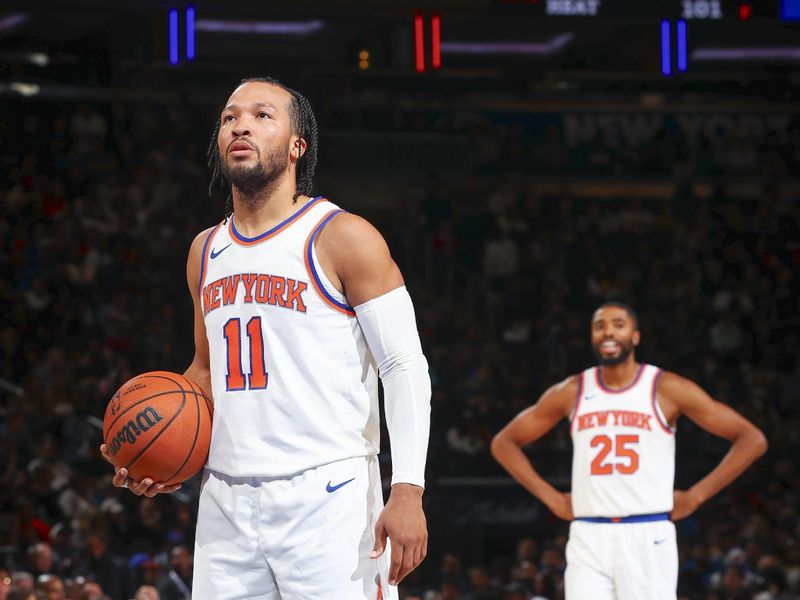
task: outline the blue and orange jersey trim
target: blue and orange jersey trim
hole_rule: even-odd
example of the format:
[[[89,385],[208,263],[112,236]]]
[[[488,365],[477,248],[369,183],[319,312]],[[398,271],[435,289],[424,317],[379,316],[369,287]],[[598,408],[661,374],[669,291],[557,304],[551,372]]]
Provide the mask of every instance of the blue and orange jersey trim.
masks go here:
[[[339,209],[334,209],[326,214],[317,224],[312,230],[305,243],[304,254],[304,259],[306,268],[311,280],[312,286],[320,298],[326,304],[331,308],[336,311],[351,317],[355,317],[355,311],[349,305],[339,302],[328,293],[321,280],[313,260],[313,244],[316,237],[329,221],[335,216],[346,211]]]
[[[633,381],[626,387],[618,389],[614,389],[606,387],[602,380],[601,371],[600,367],[595,367],[595,375],[597,384],[605,393],[618,394],[626,392],[630,390],[637,385],[644,371],[644,364],[640,364],[638,371]]]
[[[311,200],[289,217],[279,224],[267,231],[254,237],[249,238],[239,233],[236,229],[234,221],[235,214],[229,220],[228,228],[231,239],[239,245],[247,247],[256,245],[265,241],[275,236],[298,220],[304,214],[314,206],[326,200],[323,196],[318,196]]]
[[[651,398],[652,410],[656,419],[663,431],[671,435],[675,433],[666,421],[662,418],[662,414],[658,408],[656,395],[657,393],[657,385],[663,371],[659,368],[653,380]]]
[[[207,271],[208,255],[210,245],[213,238],[223,223],[221,222],[211,230],[204,243],[201,258],[201,265],[198,286],[198,297],[201,302],[202,300],[202,290],[204,282],[204,278]]]

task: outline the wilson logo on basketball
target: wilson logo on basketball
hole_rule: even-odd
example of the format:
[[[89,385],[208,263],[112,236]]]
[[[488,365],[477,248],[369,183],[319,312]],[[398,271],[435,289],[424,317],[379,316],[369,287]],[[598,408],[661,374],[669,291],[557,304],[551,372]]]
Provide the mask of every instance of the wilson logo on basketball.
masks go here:
[[[153,407],[147,407],[121,427],[114,438],[109,442],[110,455],[115,456],[124,443],[132,444],[136,441],[138,437],[164,419]]]
[[[111,400],[111,413],[113,417],[118,412],[120,408],[120,394],[118,390]]]

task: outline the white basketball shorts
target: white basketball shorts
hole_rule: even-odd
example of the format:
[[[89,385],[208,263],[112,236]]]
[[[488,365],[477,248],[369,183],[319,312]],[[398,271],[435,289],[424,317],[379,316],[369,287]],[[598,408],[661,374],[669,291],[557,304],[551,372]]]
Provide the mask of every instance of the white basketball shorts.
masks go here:
[[[207,470],[204,474],[200,497],[194,560],[193,596],[194,600],[313,600],[321,599],[344,600],[397,600],[397,587],[388,586],[389,546],[378,560],[368,558],[374,544],[374,526],[383,507],[381,480],[376,456],[347,459],[311,469],[286,479],[232,478]]]
[[[677,600],[678,556],[675,525],[669,520],[633,523],[593,523],[576,520],[571,523],[566,552],[567,566],[565,574],[565,600]]]

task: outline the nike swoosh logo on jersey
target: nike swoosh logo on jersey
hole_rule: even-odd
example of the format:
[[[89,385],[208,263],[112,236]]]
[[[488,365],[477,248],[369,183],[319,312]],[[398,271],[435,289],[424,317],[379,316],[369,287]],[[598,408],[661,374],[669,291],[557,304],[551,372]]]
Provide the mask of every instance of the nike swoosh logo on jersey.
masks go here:
[[[656,545],[658,545],[666,541],[666,538],[662,538],[664,539],[655,540],[654,543]]]
[[[597,394],[592,394],[584,396],[584,400],[589,400],[597,396],[595,395]]]
[[[217,252],[216,253],[214,249],[213,248],[210,254],[210,258],[213,260],[214,259],[218,256],[226,249],[232,244],[230,243],[224,247]]]
[[[343,482],[336,485],[331,485],[331,482],[329,481],[326,487],[326,491],[329,493],[332,493],[336,491],[345,485],[353,481],[356,478],[352,478],[348,480]]]

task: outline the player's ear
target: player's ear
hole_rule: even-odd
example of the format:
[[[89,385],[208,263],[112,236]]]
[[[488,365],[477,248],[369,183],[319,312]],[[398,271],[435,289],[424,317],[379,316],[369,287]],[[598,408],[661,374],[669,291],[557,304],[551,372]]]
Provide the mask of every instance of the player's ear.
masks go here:
[[[301,138],[297,138],[293,143],[291,151],[291,155],[295,160],[299,160],[304,154],[307,148],[307,143],[305,139]]]
[[[632,342],[634,346],[635,347],[639,345],[641,336],[639,331],[638,330],[633,332],[632,337]]]

